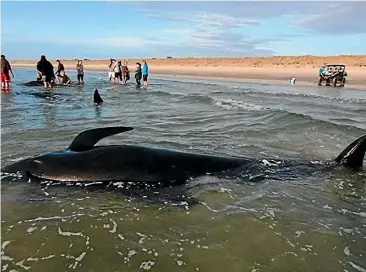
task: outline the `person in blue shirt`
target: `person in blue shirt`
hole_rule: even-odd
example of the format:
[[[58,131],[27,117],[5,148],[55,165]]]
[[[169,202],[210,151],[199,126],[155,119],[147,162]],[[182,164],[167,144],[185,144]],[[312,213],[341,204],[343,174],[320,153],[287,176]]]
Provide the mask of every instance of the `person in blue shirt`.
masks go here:
[[[319,79],[318,84],[320,86],[323,80],[323,74],[325,71],[325,65],[321,66],[318,72]]]
[[[319,69],[319,76],[323,76],[322,75],[325,70],[324,68],[326,67],[324,65],[320,67],[322,68]]]
[[[148,74],[148,66],[145,60],[143,60],[144,66],[143,64],[142,70],[143,84],[146,88],[148,85],[148,80],[147,82]]]

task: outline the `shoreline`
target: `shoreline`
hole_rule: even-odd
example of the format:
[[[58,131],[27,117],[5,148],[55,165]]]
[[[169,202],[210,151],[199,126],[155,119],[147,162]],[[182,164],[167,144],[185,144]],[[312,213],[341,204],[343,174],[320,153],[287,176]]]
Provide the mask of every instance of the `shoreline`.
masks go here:
[[[246,58],[192,58],[170,59],[146,59],[149,66],[149,71],[150,77],[155,75],[162,76],[175,76],[227,81],[261,83],[280,83],[287,84],[292,77],[296,77],[296,85],[317,86],[317,78],[318,67],[325,63],[338,63],[346,65],[346,70],[348,74],[346,84],[344,88],[352,88],[366,90],[366,55],[364,56],[315,57],[290,57]],[[109,60],[83,60],[84,71],[108,72],[108,68]],[[35,68],[37,61],[15,60],[13,61],[9,60],[12,67]],[[66,70],[76,70],[76,60],[61,60]],[[137,59],[127,59],[129,70],[134,71]],[[57,66],[55,60],[50,60],[56,68]],[[339,59],[339,61],[331,61],[327,62],[323,60],[331,60],[334,59]],[[280,63],[273,60],[282,59]]]

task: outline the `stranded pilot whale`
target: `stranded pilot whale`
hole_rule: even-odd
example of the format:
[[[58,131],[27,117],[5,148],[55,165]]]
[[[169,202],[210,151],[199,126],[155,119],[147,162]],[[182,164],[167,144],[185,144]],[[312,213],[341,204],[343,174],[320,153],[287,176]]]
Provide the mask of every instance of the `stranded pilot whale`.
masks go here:
[[[64,150],[40,155],[19,161],[4,167],[2,171],[10,173],[21,172],[30,177],[46,180],[65,182],[99,182],[124,181],[151,184],[156,183],[166,185],[176,185],[185,183],[188,179],[205,175],[209,173],[213,175],[262,162],[260,160],[237,157],[225,157],[188,153],[172,150],[132,145],[112,145],[102,146],[94,145],[100,140],[109,136],[133,130],[133,127],[105,127],[87,130],[78,134],[68,148]],[[357,170],[362,167],[366,148],[366,134],[353,142],[338,155],[329,165],[340,165]]]

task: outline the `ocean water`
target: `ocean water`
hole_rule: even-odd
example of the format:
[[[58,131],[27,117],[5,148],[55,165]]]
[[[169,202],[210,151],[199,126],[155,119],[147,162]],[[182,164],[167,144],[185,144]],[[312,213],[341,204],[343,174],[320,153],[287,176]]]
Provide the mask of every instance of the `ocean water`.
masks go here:
[[[260,180],[242,177],[238,179],[206,176],[189,181],[186,186],[165,189],[166,200],[150,201],[143,191],[130,194],[126,191],[94,189],[88,187],[30,183],[21,178],[3,179],[1,191],[1,221],[2,271],[227,271],[366,271],[366,170],[356,172],[338,168],[332,171],[308,173],[300,171],[291,176],[276,174]],[[156,77],[152,74],[149,88],[136,88],[132,82],[126,86],[111,84],[106,80],[108,73],[86,72],[86,86],[55,88],[53,94],[41,96],[42,87],[25,87],[17,84],[34,79],[35,72],[31,69],[16,69],[11,92],[1,94],[1,163],[4,165],[25,157],[66,148],[77,134],[86,129],[113,125],[133,126],[135,130],[101,140],[100,144],[128,143],[202,153],[251,157],[265,159],[321,162],[334,158],[351,142],[366,132],[366,92],[359,90],[277,84],[240,83],[175,77]],[[169,191],[198,200],[196,205],[188,205],[186,201],[169,201]],[[93,105],[92,97],[94,88],[98,88],[105,102],[99,108]],[[252,175],[259,174],[254,169]]]

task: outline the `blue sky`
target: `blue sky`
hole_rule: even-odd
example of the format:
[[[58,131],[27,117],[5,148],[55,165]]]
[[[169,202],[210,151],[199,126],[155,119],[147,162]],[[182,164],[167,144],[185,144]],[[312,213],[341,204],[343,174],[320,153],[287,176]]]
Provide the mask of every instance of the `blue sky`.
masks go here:
[[[183,2],[129,2],[43,1],[37,2],[1,1],[1,51],[9,59],[37,59],[43,54],[50,58],[78,58],[145,57],[225,56],[259,56],[282,55],[301,55],[366,54],[366,2],[318,2],[314,1],[302,2],[223,1]]]

